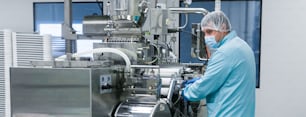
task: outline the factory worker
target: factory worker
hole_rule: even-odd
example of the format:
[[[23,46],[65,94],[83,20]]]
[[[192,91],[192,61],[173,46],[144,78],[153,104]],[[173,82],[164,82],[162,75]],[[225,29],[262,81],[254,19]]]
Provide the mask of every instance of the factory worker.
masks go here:
[[[184,98],[190,101],[198,101],[202,99],[206,98],[208,113],[208,117],[254,117],[255,105],[255,82],[256,76],[255,71],[255,61],[254,54],[252,50],[245,41],[238,37],[235,31],[231,30],[231,25],[228,18],[223,12],[219,11],[215,11],[208,14],[203,18],[201,24],[202,30],[205,34],[205,40],[208,47],[215,50],[212,55],[208,63],[206,71],[199,79],[185,87],[182,94]]]

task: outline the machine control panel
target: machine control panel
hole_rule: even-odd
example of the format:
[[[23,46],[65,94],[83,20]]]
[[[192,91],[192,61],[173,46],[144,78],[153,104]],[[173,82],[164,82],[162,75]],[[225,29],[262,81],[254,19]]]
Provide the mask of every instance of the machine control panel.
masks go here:
[[[100,94],[109,93],[113,92],[112,91],[112,80],[111,75],[101,75],[100,78],[100,87],[99,85],[100,90]]]

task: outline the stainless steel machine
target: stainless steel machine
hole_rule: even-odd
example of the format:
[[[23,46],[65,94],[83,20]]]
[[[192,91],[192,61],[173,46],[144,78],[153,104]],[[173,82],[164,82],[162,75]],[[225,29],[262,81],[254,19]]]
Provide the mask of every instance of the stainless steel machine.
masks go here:
[[[200,8],[179,8],[179,0],[167,0],[163,1],[153,0],[103,0],[103,16],[85,16],[83,23],[83,35],[77,35],[71,26],[71,0],[65,0],[65,21],[62,26],[63,37],[66,39],[66,55],[57,58],[53,61],[32,61],[32,68],[11,68],[11,93],[12,117],[19,117],[88,117],[164,117],[197,116],[200,103],[192,103],[184,101],[180,95],[181,88],[180,84],[185,80],[203,72],[205,67],[204,64],[179,64],[178,55],[178,32],[185,26],[178,26],[178,14],[198,13],[202,15],[208,14],[207,10]],[[202,36],[199,24],[193,26],[192,37],[196,57],[204,61],[208,60],[206,51],[204,43],[200,40]],[[71,53],[71,41],[80,39],[97,39],[102,40],[102,43],[94,43],[94,49],[86,52]],[[84,53],[92,55],[91,57],[83,57]],[[183,2],[188,6],[191,2],[187,0]]]

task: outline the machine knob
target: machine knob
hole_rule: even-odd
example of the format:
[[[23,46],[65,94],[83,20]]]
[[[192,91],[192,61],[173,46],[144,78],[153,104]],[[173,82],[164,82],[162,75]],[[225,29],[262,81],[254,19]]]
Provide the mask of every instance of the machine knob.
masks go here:
[[[106,85],[102,85],[101,88],[102,90],[107,89],[107,86]]]
[[[106,85],[107,89],[111,89],[113,87],[109,84]]]
[[[102,85],[101,88],[102,90],[107,89],[111,89],[113,87],[109,84],[105,84],[107,85]]]

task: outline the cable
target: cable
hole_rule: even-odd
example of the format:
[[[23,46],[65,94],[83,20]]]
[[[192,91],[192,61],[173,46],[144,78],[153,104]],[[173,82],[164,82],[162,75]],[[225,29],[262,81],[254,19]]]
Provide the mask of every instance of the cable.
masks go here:
[[[199,111],[202,106],[208,106],[206,104],[202,105],[201,106],[201,102],[198,106],[197,111]]]
[[[180,111],[176,106],[175,108],[176,112],[180,112],[178,113],[182,116],[180,117],[186,117],[184,113]],[[182,96],[180,94],[178,98],[173,104],[174,105],[176,105],[178,103]]]
[[[158,58],[157,56],[154,60],[147,62],[143,62],[146,64],[152,64],[158,60]]]
[[[159,57],[158,56],[160,52],[158,51],[158,47],[154,44],[150,44],[153,46],[153,48],[154,46],[157,51],[157,55],[153,56],[156,57],[154,60],[150,61],[143,62],[146,64],[152,64],[157,61]]]
[[[184,30],[180,30],[180,32],[183,32],[191,35],[197,37],[196,35],[190,32]],[[199,38],[198,37],[198,39],[199,39]]]
[[[178,99],[172,104],[175,105],[176,105],[180,99],[181,97],[181,95],[179,95]]]
[[[179,115],[182,115],[182,117],[186,117],[184,113],[180,111],[177,111],[181,114]],[[178,110],[177,108],[176,110]]]

